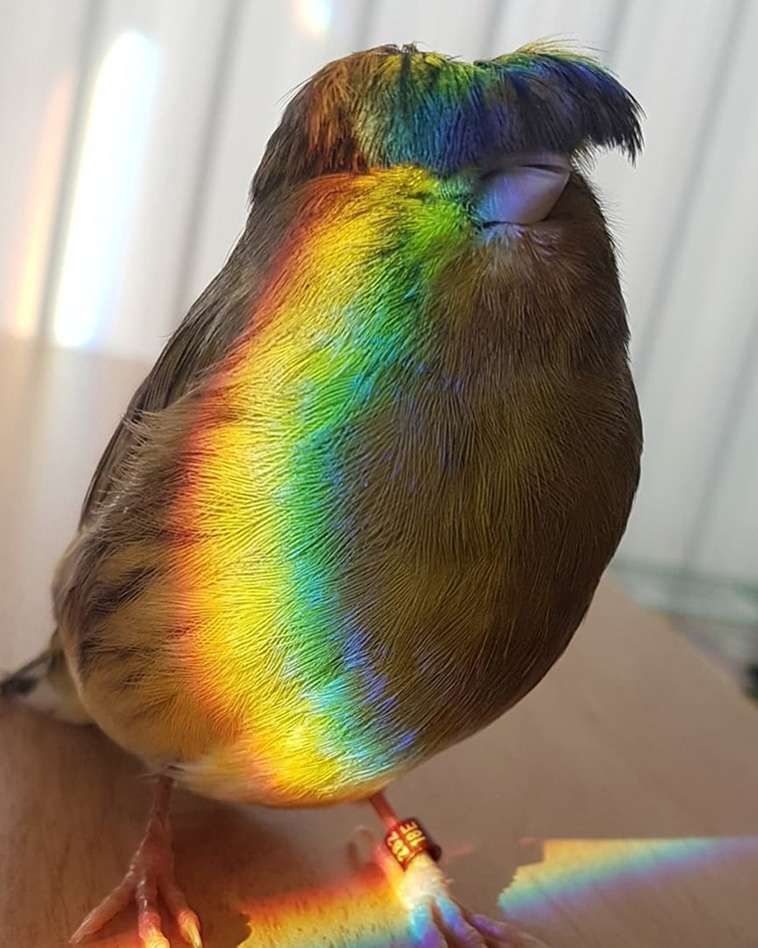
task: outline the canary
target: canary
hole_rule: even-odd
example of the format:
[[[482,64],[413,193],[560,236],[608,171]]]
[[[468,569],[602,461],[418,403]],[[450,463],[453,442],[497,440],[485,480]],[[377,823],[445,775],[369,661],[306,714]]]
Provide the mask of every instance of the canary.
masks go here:
[[[91,721],[160,775],[147,831],[122,883],[84,922],[74,941],[95,931],[139,893],[139,933],[145,946],[166,946],[156,905],[159,892],[191,945],[201,945],[200,924],[173,879],[167,807],[172,781],[212,798],[285,808],[370,799],[386,827],[388,846],[404,869],[399,886],[418,939],[437,944],[518,944],[514,928],[473,915],[453,900],[422,827],[398,819],[382,791],[409,769],[489,724],[534,688],[566,648],[625,529],[639,475],[641,424],[627,356],[628,329],[611,238],[584,161],[597,148],[619,147],[633,159],[641,146],[639,105],[593,58],[547,44],[534,44],[489,61],[467,63],[410,46],[373,48],[326,65],[290,100],[254,177],[247,226],[228,262],[190,310],[132,399],[93,476],[77,532],[54,577],[55,634],[48,653],[5,682],[4,693],[45,690],[61,717]]]

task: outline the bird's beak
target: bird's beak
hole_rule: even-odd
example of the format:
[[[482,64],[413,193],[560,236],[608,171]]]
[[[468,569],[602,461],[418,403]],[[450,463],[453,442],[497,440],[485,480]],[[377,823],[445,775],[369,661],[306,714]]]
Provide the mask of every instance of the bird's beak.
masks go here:
[[[482,179],[482,186],[477,205],[477,217],[484,226],[501,223],[522,224],[536,223],[545,219],[558,201],[569,179],[571,165],[567,155],[548,152],[507,156],[499,165]]]

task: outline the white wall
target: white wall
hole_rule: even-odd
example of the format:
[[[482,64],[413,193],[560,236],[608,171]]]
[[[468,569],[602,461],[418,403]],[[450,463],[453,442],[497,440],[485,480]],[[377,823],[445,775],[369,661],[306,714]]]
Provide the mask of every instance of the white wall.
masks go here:
[[[758,44],[758,5],[747,0],[372,0],[67,0],[0,0],[0,121],[3,161],[0,182],[0,325],[19,335],[46,334],[62,345],[92,346],[151,360],[185,309],[222,263],[244,224],[248,184],[288,92],[324,62],[363,46],[411,40],[467,58],[495,55],[537,36],[572,37],[597,51],[639,98],[646,110],[646,151],[634,170],[614,155],[601,159],[596,174],[618,237],[634,339],[633,352],[646,425],[647,445],[642,486],[623,555],[666,568],[690,568],[748,581],[758,581],[758,502],[754,486],[758,455],[758,266],[754,263],[758,223],[758,108],[753,51]]]

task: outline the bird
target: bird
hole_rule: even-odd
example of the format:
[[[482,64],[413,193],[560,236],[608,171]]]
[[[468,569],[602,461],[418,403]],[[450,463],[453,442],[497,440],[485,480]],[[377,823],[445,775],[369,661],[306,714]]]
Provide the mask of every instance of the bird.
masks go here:
[[[246,227],[223,268],[188,311],[126,409],[92,477],[76,532],[52,580],[55,629],[48,650],[2,683],[2,694],[42,700],[61,719],[92,723],[156,774],[155,797],[144,837],[120,885],[85,920],[71,940],[80,943],[136,899],[139,934],[146,948],[167,946],[157,907],[161,897],[189,945],[202,946],[200,922],[174,880],[168,803],[175,784],[215,800],[275,807],[309,807],[367,800],[384,825],[388,856],[401,866],[397,887],[419,944],[534,945],[512,925],[475,915],[457,901],[421,822],[401,819],[386,797],[386,788],[417,765],[475,733],[508,711],[542,680],[570,642],[624,533],[640,475],[642,427],[628,356],[629,330],[612,236],[590,178],[591,158],[601,149],[620,149],[633,162],[642,147],[641,106],[609,70],[578,49],[540,40],[493,59],[468,62],[410,44],[377,46],[328,63],[293,94],[253,176]]]

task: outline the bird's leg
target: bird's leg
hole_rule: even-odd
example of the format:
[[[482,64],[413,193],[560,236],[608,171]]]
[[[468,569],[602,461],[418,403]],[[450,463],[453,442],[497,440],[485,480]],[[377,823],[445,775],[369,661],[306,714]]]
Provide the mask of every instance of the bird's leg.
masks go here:
[[[95,909],[90,912],[70,940],[72,944],[77,944],[98,931],[134,900],[137,906],[139,936],[144,948],[170,948],[170,943],[162,932],[158,901],[158,894],[175,919],[182,936],[193,948],[202,948],[198,917],[189,907],[175,880],[171,832],[168,813],[172,786],[172,779],[161,776],[158,781],[146,830],[123,879],[116,887]]]
[[[401,821],[382,792],[368,799],[385,827],[387,848],[380,850],[383,868],[395,887],[401,901],[409,911],[412,937],[417,944],[426,948],[447,948],[452,945],[467,948],[484,948],[488,946],[507,946],[511,948],[546,948],[543,944],[509,924],[495,921],[468,911],[450,895],[449,882],[433,857],[436,848],[423,839],[419,851],[413,854],[420,831],[413,828],[414,821]],[[390,856],[389,847],[395,851],[395,856]]]

